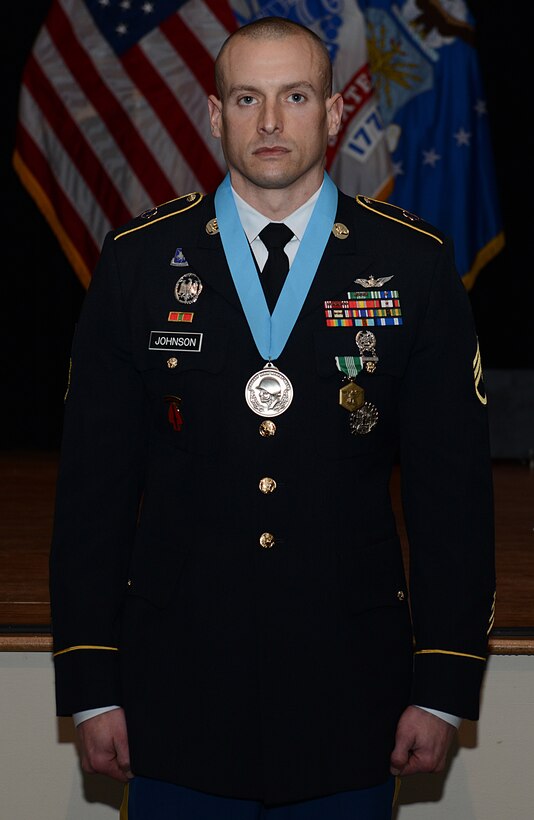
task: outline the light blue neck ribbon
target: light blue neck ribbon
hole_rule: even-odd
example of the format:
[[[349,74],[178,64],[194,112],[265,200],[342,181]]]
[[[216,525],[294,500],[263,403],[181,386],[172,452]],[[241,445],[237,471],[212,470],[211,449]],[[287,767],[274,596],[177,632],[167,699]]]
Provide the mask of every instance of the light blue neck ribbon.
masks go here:
[[[330,177],[325,172],[324,183],[296,255],[288,273],[273,314],[269,313],[264,294],[246,235],[241,224],[232,192],[229,173],[215,192],[215,211],[220,234],[228,265],[248,323],[260,355],[266,361],[276,360],[282,352],[293,329],[311,285],[331,232],[337,208],[338,192]]]

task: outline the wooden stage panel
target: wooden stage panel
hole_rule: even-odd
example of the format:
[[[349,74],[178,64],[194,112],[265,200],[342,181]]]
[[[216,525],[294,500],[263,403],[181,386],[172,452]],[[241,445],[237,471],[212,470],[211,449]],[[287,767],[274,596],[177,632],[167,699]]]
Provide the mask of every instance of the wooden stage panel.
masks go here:
[[[49,634],[48,555],[51,536],[58,456],[56,452],[0,452],[0,649],[49,650],[51,646]],[[509,654],[534,653],[534,471],[519,463],[494,462],[497,578],[497,600],[495,632],[491,640],[492,652]],[[406,544],[399,497],[399,475],[396,469],[392,481],[392,497],[402,539]]]

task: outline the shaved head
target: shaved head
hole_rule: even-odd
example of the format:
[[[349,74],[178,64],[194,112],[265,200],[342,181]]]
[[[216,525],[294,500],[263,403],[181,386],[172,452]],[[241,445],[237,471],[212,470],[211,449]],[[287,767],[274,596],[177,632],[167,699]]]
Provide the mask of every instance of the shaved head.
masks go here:
[[[254,21],[240,28],[228,37],[221,48],[215,63],[215,81],[218,95],[221,100],[225,99],[226,93],[224,69],[224,55],[231,43],[240,38],[246,38],[254,40],[282,40],[291,37],[305,37],[311,44],[316,51],[319,60],[321,77],[323,82],[323,91],[325,100],[332,94],[332,66],[329,53],[321,39],[309,29],[299,24],[281,17],[266,17]]]

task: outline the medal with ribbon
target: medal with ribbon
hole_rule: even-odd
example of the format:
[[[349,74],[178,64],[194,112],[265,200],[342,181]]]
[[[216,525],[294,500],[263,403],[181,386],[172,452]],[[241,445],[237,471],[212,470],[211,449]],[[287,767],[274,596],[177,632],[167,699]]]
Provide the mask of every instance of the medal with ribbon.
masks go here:
[[[269,311],[249,244],[239,218],[228,173],[215,193],[215,211],[221,239],[231,274],[247,321],[260,356],[266,363],[264,368],[256,373],[249,379],[245,388],[245,398],[250,409],[259,416],[268,417],[282,414],[289,406],[293,398],[293,390],[290,380],[273,363],[281,354],[297,320],[329,238],[337,210],[337,188],[325,172],[323,185],[293,263],[289,270],[272,316]]]

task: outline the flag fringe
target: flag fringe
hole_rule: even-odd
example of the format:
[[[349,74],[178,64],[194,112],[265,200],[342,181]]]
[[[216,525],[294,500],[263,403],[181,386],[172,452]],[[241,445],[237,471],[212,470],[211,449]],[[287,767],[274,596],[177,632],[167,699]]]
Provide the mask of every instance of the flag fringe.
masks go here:
[[[504,232],[500,232],[481,249],[480,249],[476,256],[473,264],[470,269],[462,278],[466,290],[471,290],[482,268],[490,262],[503,248],[505,244],[505,239]]]
[[[23,185],[33,199],[50,226],[68,260],[84,288],[88,288],[91,278],[91,274],[87,266],[62,225],[51,201],[22,158],[19,152],[15,150],[13,156],[13,166]]]

